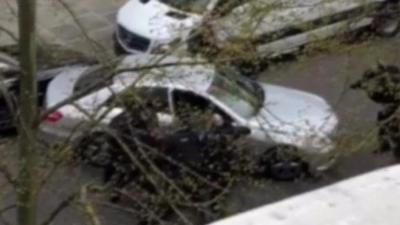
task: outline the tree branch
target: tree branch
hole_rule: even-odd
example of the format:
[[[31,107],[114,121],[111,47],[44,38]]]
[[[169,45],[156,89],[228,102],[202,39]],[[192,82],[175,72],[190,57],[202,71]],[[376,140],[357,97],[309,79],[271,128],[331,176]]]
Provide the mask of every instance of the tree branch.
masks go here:
[[[16,208],[16,204],[13,204],[9,205],[1,209],[0,210],[0,215],[12,209]]]
[[[87,186],[83,186],[81,189],[80,194],[80,201],[83,207],[84,211],[84,212],[87,216],[91,225],[101,225],[100,221],[98,217],[92,204],[88,201],[87,196]]]
[[[12,175],[7,167],[4,163],[1,163],[0,166],[0,173],[6,178],[7,182],[11,184],[11,185],[15,187],[17,183],[16,184],[16,180]]]
[[[66,208],[75,200],[79,193],[77,192],[72,194],[58,205],[52,212],[47,219],[42,222],[41,225],[50,225],[59,214]]]
[[[80,22],[74,11],[70,8],[68,4],[63,1],[65,0],[57,0],[66,10],[70,15],[75,23],[76,24],[86,40],[88,41],[92,48],[96,53],[96,55],[102,55],[99,53],[103,53],[104,54],[103,62],[108,63],[110,60],[111,56],[105,53],[107,52],[105,48],[105,47],[93,39],[89,36],[86,30]]]
[[[164,68],[176,66],[183,66],[194,65],[209,64],[209,62],[205,61],[201,61],[199,62],[175,63],[153,64],[145,66],[141,66],[132,68],[120,69],[113,72],[109,75],[104,77],[104,79],[95,83],[87,88],[58,103],[46,110],[41,114],[40,119],[37,123],[38,125],[42,121],[50,114],[60,108],[78,99],[83,97],[97,89],[100,86],[106,81],[110,80],[117,75],[122,73],[129,72],[137,72],[144,71],[152,69],[160,68]],[[142,76],[137,79],[139,80],[144,76]]]
[[[0,26],[0,31],[2,31],[6,33],[13,41],[18,42],[18,39],[16,35],[10,30],[2,26]]]

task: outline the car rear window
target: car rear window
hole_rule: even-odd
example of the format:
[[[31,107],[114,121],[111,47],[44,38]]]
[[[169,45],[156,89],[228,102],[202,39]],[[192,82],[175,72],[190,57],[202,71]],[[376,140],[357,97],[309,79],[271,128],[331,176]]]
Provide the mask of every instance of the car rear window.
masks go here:
[[[111,74],[110,73],[110,69],[106,67],[102,66],[96,66],[92,68],[91,68],[86,71],[84,75],[79,78],[74,87],[74,93],[79,92],[81,92],[88,88],[94,86],[92,85],[96,85],[96,87],[94,91],[101,89],[107,86],[112,84],[112,79],[107,79],[107,75]]]

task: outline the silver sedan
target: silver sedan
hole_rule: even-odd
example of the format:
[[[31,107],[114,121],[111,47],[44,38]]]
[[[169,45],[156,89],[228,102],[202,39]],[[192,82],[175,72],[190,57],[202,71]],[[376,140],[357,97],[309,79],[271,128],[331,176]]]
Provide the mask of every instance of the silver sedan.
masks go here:
[[[77,66],[66,69],[50,82],[48,87],[45,107],[50,108],[78,93],[94,83],[102,83],[94,91],[60,108],[48,115],[40,127],[43,139],[52,143],[67,140],[77,140],[88,134],[81,129],[90,125],[96,118],[100,125],[107,126],[117,116],[123,113],[124,109],[114,104],[109,104],[112,100],[130,90],[142,90],[137,93],[139,98],[156,98],[166,106],[157,113],[159,125],[166,128],[170,127],[177,118],[177,101],[183,101],[197,108],[206,107],[212,110],[216,120],[221,120],[234,126],[246,127],[250,131],[247,142],[255,155],[261,158],[267,154],[277,156],[282,152],[300,155],[303,161],[307,162],[308,167],[318,171],[327,169],[333,161],[332,154],[335,146],[332,138],[337,128],[338,122],[337,116],[326,101],[320,97],[310,93],[284,87],[252,81],[242,77],[229,70],[218,70],[213,66],[194,63],[194,59],[148,55],[132,55],[125,58],[120,62],[118,69],[132,68],[157,64],[166,66],[159,66],[138,72],[126,71],[115,76],[108,82],[104,77],[110,73],[105,67],[97,66]],[[270,168],[276,173],[287,173],[285,162],[275,157],[276,167]]]

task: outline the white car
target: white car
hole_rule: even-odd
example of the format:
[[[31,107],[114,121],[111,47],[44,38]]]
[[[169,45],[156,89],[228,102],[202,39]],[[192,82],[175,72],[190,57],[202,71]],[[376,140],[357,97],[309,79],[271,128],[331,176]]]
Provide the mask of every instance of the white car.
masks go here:
[[[15,110],[18,105],[14,105],[13,102],[19,95],[19,84],[21,73],[22,73],[19,64],[18,60],[12,56],[8,54],[0,52],[0,86],[1,90],[0,103],[0,132],[3,132],[15,129]],[[63,70],[63,66],[58,68],[52,69],[39,70],[36,77],[37,84],[38,98],[38,103],[40,107],[43,103],[43,101],[47,87],[47,85],[56,74]],[[4,94],[3,91],[7,91]]]
[[[395,35],[400,27],[400,20],[398,16],[399,0],[250,0],[246,1],[240,0],[225,1],[221,0],[188,0],[184,1],[166,0],[129,0],[119,11],[117,15],[117,26],[115,34],[117,52],[139,53],[137,52],[159,53],[181,44],[184,50],[190,48],[189,44],[195,30],[206,23],[215,37],[216,46],[223,47],[227,42],[240,43],[245,42],[251,44],[251,48],[259,55],[263,57],[272,57],[292,52],[308,43],[324,39],[346,32],[372,26],[374,30],[383,35]]]
[[[325,100],[313,94],[289,88],[256,82],[230,72],[216,72],[213,66],[201,64],[197,65],[189,65],[185,65],[152,69],[144,74],[137,72],[125,72],[115,77],[109,82],[104,82],[104,86],[70,104],[64,106],[49,115],[40,127],[43,139],[50,142],[63,141],[67,139],[78,140],[88,133],[82,132],[85,125],[91,124],[91,119],[100,118],[100,123],[107,126],[113,119],[124,111],[121,107],[111,106],[110,102],[127,91],[142,90],[135,93],[141,98],[157,99],[163,106],[157,113],[159,125],[168,129],[179,116],[177,112],[177,101],[182,102],[198,109],[206,108],[212,110],[215,116],[228,125],[246,127],[251,131],[248,137],[248,147],[254,151],[255,155],[283,151],[301,156],[313,169],[324,170],[333,162],[332,155],[335,146],[332,139],[338,124],[338,118]],[[52,80],[48,87],[46,99],[46,108],[50,108],[102,79],[102,75],[107,75],[103,67],[92,67],[76,66],[65,70]],[[148,65],[156,62],[160,64],[194,62],[191,58],[180,59],[173,56],[163,58],[153,55],[132,55],[125,58],[120,64],[120,68],[131,68]]]

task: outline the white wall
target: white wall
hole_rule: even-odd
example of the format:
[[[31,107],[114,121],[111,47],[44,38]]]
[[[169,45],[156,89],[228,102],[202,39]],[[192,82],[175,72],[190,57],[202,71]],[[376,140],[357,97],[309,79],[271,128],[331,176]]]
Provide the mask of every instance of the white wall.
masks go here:
[[[400,225],[400,165],[396,165],[381,169],[362,175],[307,193],[300,195],[272,204],[255,209],[209,224],[210,225]]]

